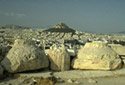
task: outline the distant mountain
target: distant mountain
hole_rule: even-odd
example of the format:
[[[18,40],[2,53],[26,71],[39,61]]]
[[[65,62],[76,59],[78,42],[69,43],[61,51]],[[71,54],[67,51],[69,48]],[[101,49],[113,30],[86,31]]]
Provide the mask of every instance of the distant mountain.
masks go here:
[[[121,31],[123,32],[118,32],[121,34],[125,34],[125,31]]]
[[[10,24],[10,25],[1,26],[0,29],[8,29],[6,28],[13,29],[29,29],[29,27],[27,27],[15,25]]]

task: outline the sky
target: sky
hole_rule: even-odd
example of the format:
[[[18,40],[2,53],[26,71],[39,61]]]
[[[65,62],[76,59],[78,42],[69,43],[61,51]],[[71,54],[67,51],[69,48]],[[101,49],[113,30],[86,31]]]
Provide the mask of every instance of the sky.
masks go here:
[[[12,24],[31,27],[36,27],[49,28],[61,22],[62,22],[68,25],[69,27],[79,31],[85,31],[101,33],[108,33],[125,31],[125,0],[0,0],[0,26],[3,25]]]

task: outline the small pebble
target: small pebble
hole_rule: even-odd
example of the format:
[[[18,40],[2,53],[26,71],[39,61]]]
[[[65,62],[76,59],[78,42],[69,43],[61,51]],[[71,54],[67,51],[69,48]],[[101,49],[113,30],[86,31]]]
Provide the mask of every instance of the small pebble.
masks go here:
[[[67,81],[68,83],[72,83],[75,82],[71,79],[68,79]]]
[[[97,81],[92,79],[89,79],[88,82],[91,83],[97,83]]]
[[[24,85],[25,84],[30,83],[31,79],[29,78],[27,78],[23,80]]]
[[[62,79],[58,80],[59,83],[64,83],[64,80],[60,80]]]
[[[80,84],[81,83],[77,81],[73,82],[76,84]]]
[[[56,79],[62,79],[60,77],[56,77]]]

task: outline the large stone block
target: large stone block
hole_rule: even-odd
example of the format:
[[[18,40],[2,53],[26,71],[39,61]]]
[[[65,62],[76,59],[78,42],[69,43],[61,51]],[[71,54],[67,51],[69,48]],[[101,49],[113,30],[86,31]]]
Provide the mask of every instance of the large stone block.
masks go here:
[[[119,44],[111,44],[108,46],[112,46],[111,47],[118,55],[122,55],[123,56],[124,55],[125,57],[125,46],[123,46]]]
[[[77,58],[73,60],[72,65],[73,68],[76,69],[94,69],[107,70],[111,70],[121,68],[122,65],[121,60],[117,54],[116,52],[115,52],[109,47],[108,46],[106,43],[100,42],[94,42],[90,43],[86,43],[84,47],[79,50]]]
[[[70,56],[67,51],[65,47],[63,46],[61,47],[56,47],[49,50],[46,50],[46,52],[49,56],[50,62],[50,66],[51,70],[54,70],[61,71],[59,70],[63,71],[71,69],[70,68]]]
[[[4,59],[1,63],[3,66],[7,71],[12,73],[26,71],[33,70],[37,69],[44,68],[48,67],[49,64],[47,56],[46,57],[45,52],[38,48],[33,41],[29,40],[26,40],[19,39],[15,40],[15,42],[12,48]]]

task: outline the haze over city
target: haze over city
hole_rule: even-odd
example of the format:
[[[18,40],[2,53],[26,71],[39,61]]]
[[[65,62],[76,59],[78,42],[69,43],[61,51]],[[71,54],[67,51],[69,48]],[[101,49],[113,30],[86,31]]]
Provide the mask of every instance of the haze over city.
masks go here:
[[[0,25],[12,24],[24,26],[33,27],[49,28],[56,24],[60,22],[64,22],[65,23],[70,27],[76,30],[83,31],[95,32],[106,33],[118,32],[125,31],[125,23],[124,25],[125,19],[125,0],[0,0]]]

